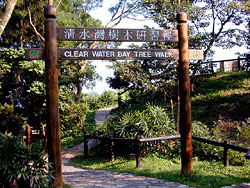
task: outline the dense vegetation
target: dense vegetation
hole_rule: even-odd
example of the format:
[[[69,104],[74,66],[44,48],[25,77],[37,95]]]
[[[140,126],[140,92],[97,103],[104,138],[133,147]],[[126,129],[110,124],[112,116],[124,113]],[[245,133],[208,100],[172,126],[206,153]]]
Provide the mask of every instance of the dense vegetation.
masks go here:
[[[193,142],[194,174],[187,177],[183,177],[179,175],[181,166],[180,157],[180,141],[171,141],[163,142],[161,151],[156,149],[150,150],[146,150],[143,157],[141,170],[136,169],[135,159],[131,155],[124,157],[117,157],[114,163],[107,161],[103,154],[103,150],[97,147],[93,149],[91,157],[87,158],[81,155],[70,161],[76,165],[85,168],[102,169],[123,172],[129,172],[137,174],[179,182],[187,185],[201,187],[220,187],[228,185],[244,183],[249,181],[249,160],[244,158],[245,153],[230,150],[230,166],[223,168],[223,148],[194,141]],[[202,77],[195,84],[194,91],[192,94],[192,113],[193,117],[192,126],[192,131],[193,135],[213,140],[222,141],[226,139],[231,143],[249,148],[250,144],[250,121],[248,111],[239,115],[238,111],[241,111],[241,105],[245,110],[249,109],[250,93],[250,73],[245,71],[236,73],[217,73],[217,75]],[[170,108],[170,104],[164,101],[161,95],[154,96],[150,96],[160,101],[155,100],[156,105],[145,101],[147,98],[140,104],[133,104],[131,108],[113,110],[110,121],[102,125],[98,126],[95,133],[102,135],[106,135],[113,134],[117,137],[124,137],[135,138],[136,134],[140,134],[143,137],[152,137],[176,134],[176,129],[174,121],[168,115]],[[102,153],[101,157],[98,152]],[[175,108],[177,107],[175,102]]]
[[[126,91],[124,100],[131,105],[130,109],[120,109],[112,114],[113,120],[99,127],[92,123],[94,110],[116,103],[117,95],[111,92],[104,92],[101,96],[82,94],[83,87],[92,88],[97,80],[101,79],[91,62],[85,61],[58,61],[61,138],[64,150],[82,141],[83,137],[83,131],[105,135],[112,133],[116,136],[133,137],[137,134],[147,137],[173,134],[178,131],[177,118],[177,62],[160,61],[113,62],[114,73],[115,77],[107,79],[110,86],[122,92]],[[25,163],[34,162],[32,158],[37,158],[40,165],[44,165],[43,161],[38,156],[43,148],[43,141],[38,142],[39,149],[29,149],[23,141],[26,126],[30,125],[32,129],[40,130],[44,138],[46,134],[46,108],[45,61],[24,61],[24,48],[44,48],[44,24],[43,7],[48,3],[44,1],[28,0],[30,1],[2,0],[0,4],[0,109],[0,132],[6,135],[1,135],[1,144],[10,142],[17,146],[15,150],[28,154],[19,160]],[[249,2],[244,0],[240,1],[220,0],[211,2],[207,0],[178,2],[166,0],[155,1],[151,0],[119,0],[110,8],[111,18],[105,27],[113,27],[119,24],[123,18],[130,18],[135,19],[138,14],[155,21],[161,28],[172,29],[176,26],[175,16],[177,11],[186,11],[189,15],[190,48],[200,48],[204,50],[205,60],[210,60],[214,53],[212,46],[230,48],[236,46],[249,46]],[[247,113],[249,106],[249,72],[243,72],[242,74],[222,75],[205,80],[201,78],[192,77],[195,85],[193,97],[193,123],[194,131],[208,138],[228,139],[237,144],[248,146],[249,124],[249,117]],[[92,18],[90,12],[103,6],[103,0],[53,0],[57,13],[57,26],[86,27],[104,27],[100,20]],[[44,184],[43,166],[35,172],[28,170],[26,175],[23,171],[13,171],[11,161],[5,161],[3,152],[1,152],[1,165],[8,168],[0,170],[1,176],[5,177],[7,172],[8,183],[12,184],[14,180],[37,177],[37,185]],[[97,43],[91,42],[58,42],[58,47],[71,48],[103,48],[117,48],[121,43]],[[131,45],[132,48],[150,49],[161,48],[176,48],[178,44],[156,43],[146,43],[141,46]],[[204,69],[201,62],[192,62],[191,70],[194,76],[213,71]],[[207,156],[209,148],[201,146],[199,157]],[[245,68],[249,67],[249,63],[245,61]],[[248,54],[239,54],[244,58]],[[222,88],[219,92],[214,87]],[[173,154],[177,150],[169,150]],[[231,81],[229,86],[225,87],[229,83],[225,81]],[[11,11],[7,6],[12,5]],[[15,158],[15,154],[8,156]],[[36,156],[34,150],[38,151]],[[230,27],[226,27],[229,23]]]

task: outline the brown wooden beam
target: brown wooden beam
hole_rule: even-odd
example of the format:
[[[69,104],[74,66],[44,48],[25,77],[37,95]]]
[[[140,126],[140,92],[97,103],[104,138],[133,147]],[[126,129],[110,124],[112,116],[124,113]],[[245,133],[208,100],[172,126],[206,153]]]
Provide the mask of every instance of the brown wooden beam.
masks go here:
[[[177,14],[178,29],[179,47],[179,80],[180,102],[180,122],[181,144],[181,159],[182,163],[181,170],[182,175],[189,175],[193,173],[192,149],[192,144],[191,121],[191,108],[190,87],[189,64],[189,60],[188,37],[188,33],[187,18],[187,14],[183,12]]]
[[[59,111],[58,76],[57,47],[56,24],[56,8],[52,5],[54,1],[49,1],[49,5],[45,7],[45,55],[46,82],[46,96],[47,118],[47,125],[48,149],[49,161],[52,165],[52,169],[48,169],[54,171],[54,175],[55,179],[53,180],[52,185],[55,188],[62,188],[62,178],[61,155],[61,149],[60,132]]]
[[[58,48],[58,60],[114,60],[112,59],[121,60],[143,60],[147,59],[156,60],[154,59],[161,60],[179,60],[179,49],[81,49],[75,48],[77,49]],[[25,56],[27,60],[41,60],[45,59],[45,53],[44,49],[38,48],[31,48],[29,49],[25,49]],[[196,60],[203,60],[203,50],[197,50],[191,49],[193,50],[189,50],[189,59]]]

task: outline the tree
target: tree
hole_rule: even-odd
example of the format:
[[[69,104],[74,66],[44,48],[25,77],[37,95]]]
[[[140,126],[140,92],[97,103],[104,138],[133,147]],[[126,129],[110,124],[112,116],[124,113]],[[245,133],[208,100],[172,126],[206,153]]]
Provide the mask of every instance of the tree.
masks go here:
[[[249,1],[243,1],[221,0],[213,1],[215,0],[201,0],[187,1],[181,2],[181,6],[174,2],[175,1],[165,0],[155,1],[151,0],[147,0],[143,2],[144,8],[144,15],[147,17],[152,17],[154,21],[164,28],[170,28],[175,26],[176,14],[178,11],[182,11],[186,12],[189,16],[189,22],[190,48],[200,48],[204,50],[204,59],[211,58],[215,52],[211,49],[214,47],[231,48],[235,46],[247,46],[247,42],[249,39],[249,32],[247,31],[250,17],[249,12],[250,10]]]
[[[17,2],[17,0],[6,0],[6,2],[0,2],[0,8],[4,7],[2,13],[1,11],[0,20],[0,36],[1,36],[8,22],[11,17],[12,13]]]

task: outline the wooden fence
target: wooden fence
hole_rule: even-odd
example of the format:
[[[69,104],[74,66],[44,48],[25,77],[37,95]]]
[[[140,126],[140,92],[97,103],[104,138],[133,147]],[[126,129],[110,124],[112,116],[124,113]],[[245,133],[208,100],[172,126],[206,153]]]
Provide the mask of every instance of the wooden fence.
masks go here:
[[[143,148],[141,147],[142,143],[154,142],[158,142],[160,147],[161,145],[161,141],[172,140],[180,139],[182,137],[179,135],[167,136],[151,138],[142,138],[141,140],[140,136],[136,136],[136,138],[134,139],[122,138],[114,138],[113,136],[105,137],[97,136],[93,136],[85,133],[84,138],[84,156],[87,157],[88,155],[89,148],[88,147],[88,140],[91,139],[97,139],[109,143],[109,147],[110,158],[113,163],[115,159],[115,155],[114,148],[116,143],[119,142],[123,142],[127,144],[133,144],[134,146],[134,151],[136,158],[136,166],[137,168],[141,168],[141,160]],[[249,159],[250,153],[250,149],[230,144],[229,145],[227,141],[221,142],[211,140],[195,136],[192,136],[192,139],[201,142],[209,144],[216,146],[224,147],[224,153],[223,158],[224,166],[230,165],[229,164],[229,149],[235,150],[237,151],[246,153],[245,157]]]

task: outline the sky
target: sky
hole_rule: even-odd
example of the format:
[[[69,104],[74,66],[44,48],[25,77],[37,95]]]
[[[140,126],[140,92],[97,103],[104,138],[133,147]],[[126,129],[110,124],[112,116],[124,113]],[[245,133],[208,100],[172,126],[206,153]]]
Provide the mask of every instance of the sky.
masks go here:
[[[96,70],[98,74],[99,74],[103,77],[103,81],[98,81],[93,89],[88,89],[84,88],[83,91],[85,93],[96,93],[100,95],[105,91],[109,91],[110,90],[115,91],[110,88],[106,82],[106,78],[108,77],[112,77],[113,75],[113,70],[107,68],[107,65],[111,65],[111,63],[107,61],[103,61],[97,60],[92,62],[92,64],[96,66]],[[108,11],[108,9],[118,0],[104,0],[104,2],[103,7],[97,9],[91,12],[90,11],[91,16],[102,21],[103,25],[104,25],[110,20],[111,16],[111,15]],[[220,60],[235,59],[239,56],[235,55],[236,52],[245,52],[249,51],[244,47],[238,48],[240,47],[234,47],[236,48],[228,49],[214,48],[216,52],[213,58],[214,61]],[[159,26],[152,21],[149,20],[145,21],[137,21],[129,19],[124,19],[115,27],[118,28],[127,28],[140,29],[144,28],[144,25],[149,25],[147,26],[153,27],[157,29],[162,29]],[[127,48],[128,43],[123,43],[122,48]]]

